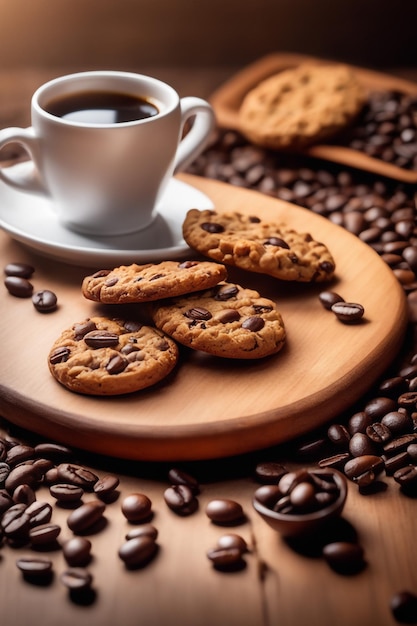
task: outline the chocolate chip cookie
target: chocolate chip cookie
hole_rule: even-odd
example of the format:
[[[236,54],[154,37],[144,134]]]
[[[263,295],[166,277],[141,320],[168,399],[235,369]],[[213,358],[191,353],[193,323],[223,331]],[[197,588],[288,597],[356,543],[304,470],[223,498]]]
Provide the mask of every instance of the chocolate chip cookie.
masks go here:
[[[183,235],[188,245],[202,254],[226,265],[231,265],[250,271],[269,275],[285,281],[316,282],[330,280],[335,270],[334,259],[325,245],[314,240],[310,234],[297,232],[285,225],[261,220],[257,217],[245,215],[237,212],[227,213],[219,213],[212,210],[202,210],[192,209],[187,213],[183,226]]]
[[[239,110],[239,123],[242,133],[253,143],[269,148],[282,150],[299,151],[311,145],[332,137],[351,123],[362,109],[366,99],[366,91],[352,70],[346,66],[338,64],[330,65],[316,65],[306,63],[294,68],[283,71],[264,80],[255,87],[245,96]]]
[[[189,260],[181,262],[173,261],[164,261],[158,264],[154,264],[121,266],[111,270],[101,270],[84,278],[82,285],[82,293],[86,298],[97,302],[118,304],[147,302],[180,295],[212,287],[227,277],[227,271],[224,265],[206,261]]]
[[[156,384],[170,373],[178,361],[178,348],[175,342],[157,329],[139,323],[101,317],[91,317],[66,329],[54,343],[49,353],[48,362],[50,372],[63,385],[74,392],[90,395],[118,395],[134,392]]]
[[[206,291],[153,304],[151,314],[157,327],[183,345],[217,356],[234,359],[258,359],[278,352],[283,347],[286,335],[283,320],[274,302],[261,296],[257,291],[244,288],[236,284],[224,282]]]

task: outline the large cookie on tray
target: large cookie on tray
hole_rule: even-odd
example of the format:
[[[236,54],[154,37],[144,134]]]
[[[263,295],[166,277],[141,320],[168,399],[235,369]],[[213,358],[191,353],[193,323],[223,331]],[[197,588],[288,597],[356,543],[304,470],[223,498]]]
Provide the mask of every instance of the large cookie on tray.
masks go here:
[[[236,212],[226,213],[218,213],[213,210],[202,210],[192,209],[187,213],[183,226],[183,235],[188,245],[204,255],[226,265],[232,265],[249,271],[266,274],[287,281],[316,282],[330,280],[335,270],[335,262],[327,247],[314,239],[309,233],[299,233],[283,224],[279,224]]]
[[[176,261],[166,261],[156,264],[150,264],[141,265],[133,264],[112,269],[100,270],[91,275],[85,277],[82,284],[82,293],[88,299],[98,302],[116,304],[146,302],[180,295],[212,287],[227,277],[227,270],[222,264],[205,261],[188,260],[180,262]]]
[[[284,345],[286,333],[282,318],[274,302],[261,296],[258,292],[232,283],[222,283],[208,290],[162,302],[156,302],[152,304],[151,314],[157,327],[180,343],[193,349],[202,351],[216,356],[234,359],[257,359],[277,353]]]
[[[101,317],[92,317],[65,329],[51,348],[48,359],[49,371],[63,385],[74,392],[90,395],[116,395],[134,392],[156,384],[170,373],[178,361],[178,348],[175,342],[157,329],[139,323]]]
[[[366,94],[364,88],[352,70],[341,64],[325,65],[303,64],[297,67],[285,70],[262,81],[245,96],[239,111],[239,123],[241,131],[253,143],[273,149],[299,151],[311,145],[332,137],[352,122],[361,110],[366,100]]]

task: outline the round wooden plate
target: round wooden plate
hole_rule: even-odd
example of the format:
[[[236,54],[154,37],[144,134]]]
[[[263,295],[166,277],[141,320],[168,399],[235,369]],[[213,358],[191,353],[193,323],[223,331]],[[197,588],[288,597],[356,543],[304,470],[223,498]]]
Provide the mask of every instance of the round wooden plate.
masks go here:
[[[210,197],[218,211],[236,210],[287,224],[324,242],[333,252],[337,266],[337,279],[330,285],[287,284],[268,277],[231,270],[229,278],[256,289],[277,302],[286,324],[288,339],[284,350],[273,357],[257,361],[236,362],[184,350],[180,364],[168,380],[154,388],[127,396],[110,398],[86,397],[69,392],[52,378],[47,367],[47,356],[51,345],[63,329],[103,310],[83,298],[80,292],[81,279],[92,270],[66,265],[38,256],[4,234],[0,233],[0,253],[3,266],[10,261],[30,262],[37,268],[32,280],[35,289],[52,289],[58,296],[60,307],[55,313],[38,314],[29,300],[12,297],[4,290],[1,300],[1,327],[2,365],[0,372],[0,411],[10,421],[42,435],[77,447],[122,458],[142,460],[187,460],[215,458],[255,450],[288,440],[321,425],[353,404],[385,370],[400,347],[407,321],[405,296],[393,273],[372,249],[348,232],[312,212],[256,192],[189,175],[180,175],[180,179],[194,186]],[[348,301],[360,302],[365,308],[365,319],[358,325],[344,325],[320,304],[318,294],[325,288],[335,289]],[[111,316],[116,311],[110,307],[104,310]]]

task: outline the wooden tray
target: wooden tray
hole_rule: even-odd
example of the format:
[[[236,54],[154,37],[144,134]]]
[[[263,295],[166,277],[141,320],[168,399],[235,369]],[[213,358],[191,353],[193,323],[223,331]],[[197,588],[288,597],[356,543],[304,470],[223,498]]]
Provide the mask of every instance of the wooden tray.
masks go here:
[[[329,285],[286,284],[268,277],[231,270],[229,276],[277,301],[286,324],[288,339],[285,349],[274,357],[252,362],[236,362],[187,351],[174,375],[164,383],[146,391],[118,398],[91,398],[71,393],[57,383],[48,372],[47,357],[51,345],[65,327],[103,310],[81,296],[80,285],[83,276],[92,271],[50,261],[31,252],[0,232],[0,253],[2,265],[12,261],[30,262],[37,268],[32,280],[35,289],[50,289],[56,292],[60,305],[56,312],[42,315],[36,312],[29,300],[12,297],[4,291],[1,300],[1,329],[2,365],[0,372],[0,412],[12,422],[43,435],[77,447],[122,458],[150,460],[184,460],[213,458],[237,454],[269,446],[308,431],[327,421],[359,399],[389,364],[400,347],[407,320],[404,293],[393,273],[372,249],[348,232],[310,211],[256,192],[189,175],[180,175],[182,179],[209,196],[219,211],[236,210],[287,223],[301,232],[309,231],[313,236],[327,244],[334,254],[337,265],[337,280],[330,286],[348,301],[360,302],[366,308],[365,320],[359,325],[344,325],[319,303],[318,294]],[[112,315],[116,309],[110,308],[105,311]]]
[[[284,70],[294,67],[306,61],[319,65],[335,63],[331,61],[302,55],[288,54],[272,54],[264,57],[243,69],[216,90],[209,99],[215,111],[218,125],[224,128],[239,130],[238,112],[244,96],[261,81],[272,75]],[[349,166],[396,179],[403,182],[412,183],[417,183],[417,171],[404,169],[390,163],[371,157],[366,154],[347,147],[323,144],[310,147],[303,152],[307,155]],[[396,90],[408,94],[417,95],[417,84],[407,80],[353,66],[351,66],[363,84],[369,91],[382,90]]]

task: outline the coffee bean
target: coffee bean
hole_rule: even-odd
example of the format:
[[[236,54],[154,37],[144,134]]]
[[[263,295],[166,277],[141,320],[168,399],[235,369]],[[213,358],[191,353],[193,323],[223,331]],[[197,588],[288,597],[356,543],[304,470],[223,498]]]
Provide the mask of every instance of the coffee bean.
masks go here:
[[[270,484],[277,483],[282,476],[287,473],[287,469],[281,463],[273,462],[261,462],[256,465],[255,472],[255,477],[258,482],[266,484]]]
[[[339,447],[347,448],[348,447],[351,436],[349,432],[345,426],[341,424],[334,424],[328,427],[327,434],[328,437],[331,442]]]
[[[16,297],[23,298],[28,298],[32,296],[33,290],[33,286],[26,278],[22,278],[17,276],[7,276],[4,282],[7,289],[10,294]]]
[[[417,488],[417,466],[410,464],[402,468],[397,470],[393,475],[394,480],[407,489],[412,489]]]
[[[62,573],[60,577],[61,582],[70,590],[74,590],[79,591],[84,590],[90,587],[93,579],[91,574],[83,568],[74,567],[67,570]]]
[[[10,468],[8,464],[5,462],[0,462],[0,488],[4,488],[5,482],[10,472]]]
[[[184,471],[177,468],[173,468],[169,470],[168,479],[172,485],[185,485],[190,488],[192,492],[196,495],[200,492],[200,487],[198,481],[192,476],[188,473]]]
[[[213,564],[215,568],[222,570],[230,570],[241,569],[244,564],[241,549],[234,547],[217,547],[207,552],[207,557]]]
[[[87,333],[97,330],[95,322],[89,319],[81,323],[77,323],[73,326],[74,336],[75,341],[81,341]]]
[[[384,473],[384,463],[381,457],[374,455],[362,455],[354,458],[348,461],[344,467],[344,473],[349,479],[355,482],[360,486],[366,487],[376,481]]]
[[[32,296],[32,302],[35,308],[38,312],[45,313],[51,312],[56,310],[57,306],[57,297],[55,293],[49,290],[43,290],[35,292]]]
[[[50,489],[49,489],[51,496],[61,503],[66,502],[70,502],[72,503],[80,501],[84,494],[83,489],[79,486],[67,483],[58,483],[50,486]]]
[[[13,493],[18,486],[22,484],[26,484],[31,487],[35,486],[38,480],[38,477],[36,471],[32,465],[19,465],[11,469],[5,481],[5,487],[9,493]]]
[[[273,507],[278,500],[284,496],[278,485],[265,485],[255,490],[254,498],[261,503],[269,508],[273,508]]]
[[[118,335],[109,331],[101,330],[94,330],[85,334],[83,338],[86,344],[93,349],[97,349],[111,347],[115,347],[119,344],[119,339]]]
[[[417,410],[417,390],[412,392],[406,392],[402,394],[398,397],[398,405],[407,409],[413,410]],[[395,408],[391,409],[395,411]]]
[[[371,440],[367,434],[362,433],[358,432],[353,435],[352,436],[349,443],[349,451],[353,457],[360,457],[364,455],[375,455],[378,451],[378,447],[373,440]],[[367,430],[370,428],[368,425]]]
[[[67,482],[81,487],[85,490],[91,491],[98,480],[98,476],[89,470],[81,466],[68,463],[64,463],[57,466],[59,479],[63,482]]]
[[[198,507],[198,501],[193,492],[187,485],[179,484],[181,485],[173,485],[164,491],[164,499],[168,507],[173,511],[179,515],[189,515],[195,512]]]
[[[25,263],[16,262],[12,263],[8,263],[4,269],[4,273],[8,276],[12,276],[26,278],[26,279],[31,277],[35,270],[33,266]]]
[[[343,541],[326,544],[323,549],[323,556],[329,565],[335,570],[340,573],[347,574],[351,574],[356,573],[362,570],[364,566],[364,553],[363,549],[359,544]]]
[[[93,490],[96,495],[100,498],[107,501],[109,497],[114,495],[118,486],[120,482],[118,477],[110,474],[108,474],[97,481],[94,485]]]
[[[228,533],[230,534],[225,534],[219,537],[217,541],[217,547],[224,549],[238,549],[242,554],[248,551],[248,547],[246,541],[239,535],[232,533]]]
[[[4,535],[9,539],[18,541],[27,540],[30,528],[30,517],[26,513],[26,505],[21,504],[17,504],[8,508],[3,515],[1,521],[0,525]]]
[[[89,531],[102,519],[106,506],[105,504],[99,501],[90,501],[80,506],[71,513],[67,519],[67,524],[70,530],[71,530],[76,534],[81,534]]]
[[[24,484],[17,486],[13,493],[13,501],[16,503],[23,503],[27,505],[32,504],[36,499],[36,495],[32,488],[29,485]]]
[[[382,444],[392,439],[392,433],[390,429],[382,422],[375,422],[367,427],[366,432],[366,436],[373,442],[377,444]]]
[[[397,592],[393,595],[390,602],[390,606],[393,616],[398,622],[410,624],[417,622],[417,595],[414,593],[407,590]]]
[[[366,414],[372,421],[376,421],[382,419],[384,415],[392,411],[396,411],[396,402],[392,399],[388,397],[376,397],[366,403],[364,410]]]
[[[48,523],[51,519],[52,515],[52,506],[48,502],[36,501],[27,506],[25,513],[29,516],[30,520],[30,526],[32,527]]]
[[[381,423],[388,428],[393,435],[399,435],[411,431],[413,427],[413,422],[408,413],[402,413],[398,411],[393,411],[388,413],[381,419]]]
[[[384,461],[386,474],[391,476],[398,470],[404,467],[409,464],[410,458],[406,450],[393,456],[389,457],[382,455]]]
[[[35,445],[34,450],[36,456],[50,459],[55,461],[59,460],[66,459],[72,456],[72,450],[64,445],[48,442],[42,442]]]
[[[251,316],[242,321],[241,327],[244,329],[248,330],[252,332],[257,332],[261,330],[264,326],[265,322],[263,318],[259,316]]]
[[[363,318],[364,312],[364,308],[360,303],[344,302],[337,302],[332,305],[330,310],[333,312],[340,321],[346,324],[352,324],[357,323]]]
[[[91,561],[91,550],[92,544],[86,537],[73,537],[64,543],[62,547],[63,554],[66,561],[71,567],[84,567]]]
[[[59,535],[61,531],[61,527],[56,524],[47,523],[49,524],[43,524],[30,529],[29,532],[29,540],[32,546],[45,546],[54,543]]]
[[[35,452],[33,447],[21,444],[19,444],[9,449],[6,456],[6,462],[11,468],[26,460],[34,458]]]
[[[156,541],[158,535],[158,531],[155,526],[149,523],[146,523],[129,530],[125,536],[125,539],[128,540],[138,537],[142,537],[146,536]]]
[[[319,460],[318,464],[320,468],[326,469],[327,468],[332,469],[337,469],[341,470],[350,458],[350,454],[347,452],[343,453],[339,453]]]
[[[329,291],[322,291],[319,295],[319,299],[321,303],[325,309],[330,310],[333,305],[337,303],[344,302],[344,298],[335,292]]]
[[[38,579],[50,575],[52,568],[52,563],[49,559],[43,558],[26,557],[22,557],[16,560],[16,564],[19,569],[23,574],[31,579]]]
[[[412,462],[417,463],[417,443],[410,443],[407,447],[406,451],[409,457]]]
[[[10,494],[4,489],[0,489],[0,516],[8,509],[15,504]],[[21,504],[25,504],[23,503],[18,503]]]
[[[134,523],[141,522],[149,519],[152,515],[152,502],[147,496],[141,493],[134,493],[125,497],[121,505],[121,509],[123,514],[128,521]]]
[[[108,374],[112,375],[116,375],[124,371],[130,362],[120,354],[117,354],[111,358],[106,365],[106,370]]]
[[[410,444],[417,442],[417,433],[411,433],[402,435],[390,441],[383,446],[384,453],[388,455],[396,454],[402,451],[407,449]]]
[[[236,501],[229,499],[214,499],[207,504],[205,512],[211,521],[217,524],[240,524],[244,519],[244,513],[241,505]]]
[[[358,432],[365,433],[367,427],[371,424],[373,420],[372,416],[364,411],[360,411],[351,416],[348,423],[348,428],[349,432],[352,436]]]
[[[125,564],[128,568],[141,567],[149,563],[150,561],[155,555],[157,551],[157,545],[154,539],[148,536],[144,536],[140,537],[136,537],[128,540],[121,546],[118,552],[119,557]]]

